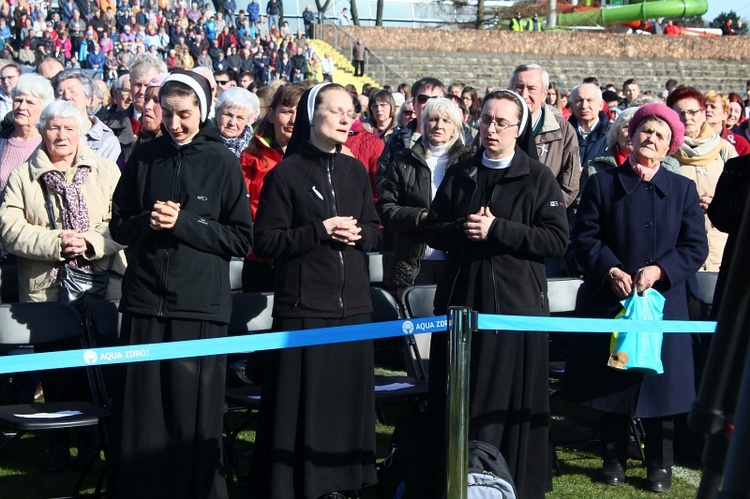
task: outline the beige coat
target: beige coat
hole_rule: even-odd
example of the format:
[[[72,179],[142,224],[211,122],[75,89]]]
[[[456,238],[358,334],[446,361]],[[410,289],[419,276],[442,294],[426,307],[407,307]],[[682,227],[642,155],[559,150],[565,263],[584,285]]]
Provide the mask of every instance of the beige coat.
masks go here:
[[[722,139],[719,155],[712,161],[705,165],[697,166],[682,164],[680,166],[681,173],[695,182],[699,196],[708,195],[713,196],[720,176],[723,171],[725,162],[737,155],[735,148],[726,140]],[[704,214],[705,226],[709,248],[709,254],[701,270],[712,271],[719,271],[727,238],[727,234],[720,231],[712,224],[707,215]]]
[[[48,188],[58,229],[52,231],[45,205],[40,176],[54,168],[42,143],[32,154],[28,162],[24,163],[11,174],[0,205],[0,237],[4,249],[18,258],[20,300],[26,302],[58,301],[58,287],[50,277],[50,270],[65,259],[61,255],[62,211],[63,201],[62,196]],[[113,241],[109,233],[108,223],[111,217],[111,199],[120,176],[118,166],[112,161],[96,156],[90,148],[82,143],[79,147],[75,165],[64,172],[67,185],[71,183],[79,165],[91,166],[91,171],[82,189],[88,207],[91,229],[83,234],[91,249],[84,257],[94,262],[95,268],[106,269],[111,255],[116,254],[113,271],[122,276],[126,266],[123,247]],[[108,298],[120,298],[120,279],[110,277]]]

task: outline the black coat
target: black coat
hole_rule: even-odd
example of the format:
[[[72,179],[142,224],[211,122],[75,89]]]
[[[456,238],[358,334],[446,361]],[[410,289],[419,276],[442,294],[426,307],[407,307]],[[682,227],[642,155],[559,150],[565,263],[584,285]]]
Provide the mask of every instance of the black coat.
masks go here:
[[[449,253],[440,279],[435,300],[435,308],[440,314],[450,305],[463,305],[467,297],[453,296],[454,283],[463,264],[489,258],[493,269],[495,294],[499,299],[495,310],[483,310],[488,313],[507,313],[521,315],[548,315],[549,306],[546,294],[545,258],[564,254],[568,240],[568,225],[564,201],[555,177],[545,165],[529,157],[517,147],[516,153],[502,182],[494,187],[489,206],[496,219],[490,229],[488,241],[481,243],[470,242],[465,236],[463,225],[470,214],[477,212],[480,207],[480,197],[476,187],[482,149],[470,159],[450,168],[433,201],[430,212],[424,224],[425,241],[432,247]]]
[[[576,313],[582,317],[613,318],[622,308],[607,279],[608,271],[615,266],[632,275],[645,266],[655,264],[663,269],[666,279],[655,283],[654,288],[665,296],[664,319],[688,319],[686,282],[703,264],[708,252],[703,216],[694,181],[661,167],[650,182],[641,181],[627,162],[616,168],[601,171],[591,177],[583,192],[572,235],[572,247],[586,274],[585,281],[579,292]],[[662,350],[664,374],[652,376],[617,371],[607,366],[610,334],[575,334],[569,352],[562,394],[568,399],[604,411],[644,417],[659,417],[687,412],[694,398],[693,361],[690,335],[665,333]]]
[[[147,316],[228,322],[231,309],[229,277],[229,259],[234,256],[246,256],[252,250],[252,231],[249,199],[238,159],[225,147],[217,129],[207,124],[190,144],[178,148],[168,134],[139,146],[130,157],[114,194],[110,230],[114,240],[128,246],[128,267],[123,280],[120,310]],[[150,228],[150,214],[156,200],[180,202],[180,211],[174,230],[156,231]]]
[[[379,222],[372,197],[368,174],[362,163],[352,157],[336,153],[324,153],[305,140],[296,153],[286,158],[266,175],[255,220],[255,253],[258,257],[275,259],[274,318],[342,318],[372,312],[368,276],[362,252],[371,250],[380,239]],[[334,241],[326,231],[323,221],[334,216],[354,216],[362,230],[361,238],[353,247]]]
[[[422,214],[429,212],[432,196],[432,173],[425,160],[426,151],[421,139],[412,148],[402,150],[389,169],[376,205],[383,226],[394,234],[393,252],[389,255],[384,272],[384,283],[393,288],[410,286],[419,272],[426,245],[420,230]],[[474,148],[457,142],[449,152],[449,157],[446,168],[466,159],[472,155]]]

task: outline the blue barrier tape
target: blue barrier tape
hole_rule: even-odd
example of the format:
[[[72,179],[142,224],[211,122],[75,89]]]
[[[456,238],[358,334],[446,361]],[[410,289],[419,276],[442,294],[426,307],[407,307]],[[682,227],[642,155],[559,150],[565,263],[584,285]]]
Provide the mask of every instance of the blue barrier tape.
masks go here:
[[[653,332],[676,333],[714,333],[716,328],[716,322],[702,321],[668,320],[659,321],[637,320],[602,319],[554,317],[518,316],[478,314],[478,330],[485,330],[528,331],[550,332],[591,333],[614,332]]]
[[[404,320],[298,331],[243,335],[209,339],[75,350],[8,356],[0,358],[0,374],[61,368],[78,367],[89,365],[110,365],[224,354],[309,346],[384,338],[412,334],[446,332],[448,320],[444,317],[431,317],[427,318]]]
[[[110,365],[255,351],[260,351],[385,338],[409,334],[436,333],[443,332],[449,327],[446,317],[425,318],[287,332],[279,332],[221,338],[101,348],[8,356],[0,359],[0,374],[93,365]],[[509,316],[478,314],[478,330],[596,333],[616,331],[623,332],[710,333],[715,332],[716,322],[688,321],[627,321],[612,319],[592,319],[547,317]]]

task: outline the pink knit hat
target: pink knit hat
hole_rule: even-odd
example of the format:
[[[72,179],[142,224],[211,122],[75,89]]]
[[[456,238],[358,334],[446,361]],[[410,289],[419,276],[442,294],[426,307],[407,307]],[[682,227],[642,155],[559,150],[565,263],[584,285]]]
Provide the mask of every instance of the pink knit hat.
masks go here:
[[[628,127],[628,133],[631,138],[635,136],[636,130],[641,122],[648,117],[658,117],[667,123],[671,131],[671,140],[669,149],[667,154],[671,155],[678,150],[684,141],[685,128],[678,115],[675,111],[663,104],[659,103],[652,103],[643,106],[637,110],[629,122]]]

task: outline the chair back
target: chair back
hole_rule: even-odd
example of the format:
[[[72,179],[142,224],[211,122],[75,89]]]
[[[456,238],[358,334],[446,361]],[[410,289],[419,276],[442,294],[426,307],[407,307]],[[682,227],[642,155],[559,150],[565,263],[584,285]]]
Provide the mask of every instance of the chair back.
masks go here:
[[[244,263],[244,259],[240,257],[234,257],[230,260],[229,273],[230,287],[233,292],[238,292],[242,290],[242,274]]]
[[[583,283],[583,280],[575,278],[548,278],[547,280],[549,305],[551,314],[571,313],[575,311],[578,292],[580,287]]]
[[[382,288],[374,286],[370,288],[372,305],[373,307],[372,322],[384,322],[398,320],[402,318],[402,315],[398,303],[392,294]]]
[[[410,318],[429,317],[435,316],[434,309],[434,301],[436,290],[436,285],[431,284],[429,285],[420,285],[407,288],[403,293],[401,299],[405,311]]]
[[[699,271],[688,280],[690,290],[697,300],[704,305],[710,306],[713,304],[715,287],[718,276],[718,271]]]
[[[230,317],[229,330],[229,335],[240,335],[256,333],[267,332],[272,329],[273,321],[272,313],[274,301],[274,297],[273,293],[267,293],[255,292],[253,293],[238,293],[232,295],[232,312]]]
[[[0,304],[0,345],[37,345],[74,338],[83,339],[83,327],[81,318],[77,311],[69,305],[61,302],[43,302],[39,303],[18,303]]]
[[[365,252],[366,265],[368,270],[369,279],[371,284],[379,284],[383,282],[384,270],[384,262],[386,255],[380,252]]]

